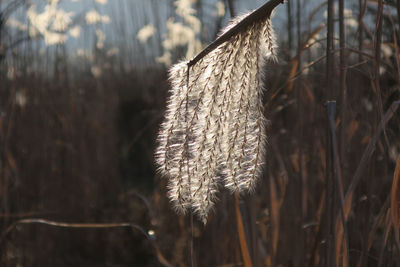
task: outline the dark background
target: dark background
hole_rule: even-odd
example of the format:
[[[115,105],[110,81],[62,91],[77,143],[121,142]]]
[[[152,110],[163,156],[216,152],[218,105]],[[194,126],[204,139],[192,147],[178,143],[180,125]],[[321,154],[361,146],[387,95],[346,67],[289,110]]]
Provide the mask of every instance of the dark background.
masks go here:
[[[338,1],[328,0],[335,6],[334,27],[327,30],[326,4],[322,1],[306,2],[293,0],[279,8],[279,61],[268,65],[266,70],[265,115],[269,119],[267,155],[264,172],[253,195],[242,195],[239,206],[243,217],[237,217],[234,196],[222,189],[214,212],[205,227],[195,219],[192,229],[189,216],[175,215],[166,197],[166,181],[155,172],[153,156],[157,131],[162,119],[169,88],[167,68],[151,59],[136,61],[128,68],[123,62],[130,57],[123,52],[111,58],[104,58],[102,51],[93,46],[93,52],[98,61],[113,67],[104,70],[100,76],[93,75],[91,63],[67,59],[71,49],[65,44],[54,45],[43,57],[38,54],[39,41],[28,38],[17,43],[5,22],[9,19],[7,4],[0,1],[0,209],[0,266],[164,266],[190,266],[192,259],[195,266],[244,266],[237,225],[238,218],[244,223],[248,250],[254,266],[334,266],[334,261],[342,267],[343,251],[334,250],[334,242],[342,236],[335,229],[335,222],[341,222],[338,192],[347,193],[358,168],[361,178],[354,189],[346,226],[350,266],[400,266],[400,251],[396,243],[399,221],[394,211],[398,210],[399,191],[394,186],[394,172],[400,147],[399,111],[388,121],[366,161],[361,160],[369,143],[373,141],[385,113],[400,96],[399,39],[399,1],[386,1],[383,10],[379,10],[381,1],[346,1],[351,14],[344,20],[339,18]],[[332,160],[332,145],[328,125],[327,100],[338,100],[335,118],[341,186],[337,187],[330,164]],[[114,227],[96,228],[90,225],[75,228],[49,225],[49,221],[74,224],[132,223],[134,227]],[[234,11],[245,3],[237,1],[226,1],[226,15],[212,22],[213,27],[221,27],[229,17],[229,7]],[[198,0],[194,8],[206,23],[209,6]],[[327,31],[332,34],[331,65],[327,64]],[[211,42],[217,32],[213,28],[199,38],[205,44]],[[346,41],[341,49],[339,30],[341,21],[345,23]],[[186,46],[173,50],[174,62],[186,52]],[[46,71],[35,67],[45,57]],[[25,1],[19,3],[18,12],[27,8]],[[350,26],[349,17],[358,23],[354,28]],[[340,51],[344,51],[345,62],[340,62]],[[382,19],[382,29],[375,21]],[[170,1],[170,13],[175,9]],[[191,241],[195,250],[190,253]],[[341,84],[341,73],[346,75]],[[44,219],[41,224],[33,219]]]

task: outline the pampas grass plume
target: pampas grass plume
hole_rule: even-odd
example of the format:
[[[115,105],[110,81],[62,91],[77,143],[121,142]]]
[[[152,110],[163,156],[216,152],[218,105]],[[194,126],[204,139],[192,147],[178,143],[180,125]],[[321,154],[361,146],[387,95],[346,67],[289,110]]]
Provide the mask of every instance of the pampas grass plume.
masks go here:
[[[160,173],[169,179],[168,195],[175,209],[183,214],[191,208],[205,224],[208,216],[214,205],[219,185],[223,185],[232,192],[252,191],[261,172],[265,153],[265,119],[263,115],[262,96],[262,73],[266,60],[275,57],[275,38],[269,18],[261,22],[253,23],[247,30],[233,36],[189,68],[187,62],[180,62],[170,69],[171,90],[164,121],[161,126],[158,138],[158,146],[156,150],[156,160]],[[234,19],[223,31],[222,34],[238,23],[249,14]]]

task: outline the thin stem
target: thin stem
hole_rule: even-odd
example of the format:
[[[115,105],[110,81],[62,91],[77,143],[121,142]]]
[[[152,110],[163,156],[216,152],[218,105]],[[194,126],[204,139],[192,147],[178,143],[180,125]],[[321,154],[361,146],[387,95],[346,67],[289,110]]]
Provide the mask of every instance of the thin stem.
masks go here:
[[[284,2],[284,0],[271,0],[265,4],[251,13],[245,18],[232,28],[218,38],[204,49],[198,55],[188,62],[188,66],[194,66],[198,61],[235,35],[241,32],[246,31],[248,27],[257,22],[263,20],[270,17],[272,10],[279,4]]]
[[[329,132],[329,123],[327,123],[326,158],[326,183],[325,183],[327,195],[326,200],[326,234],[326,259],[325,266],[330,267],[335,266],[335,259],[334,254],[335,250],[334,227],[333,221],[335,214],[335,183],[333,183],[333,169],[332,146],[330,145]],[[334,100],[334,89],[332,81],[334,80],[334,60],[333,56],[334,44],[333,40],[334,36],[334,17],[333,0],[328,0],[327,36],[326,55],[327,59],[326,64],[326,94],[327,100]]]
[[[344,14],[344,0],[339,0],[339,27],[340,57],[339,78],[340,82],[339,84],[339,88],[341,95],[340,118],[341,118],[340,139],[340,157],[342,161],[341,168],[344,174],[344,162],[346,162],[345,156],[346,140],[345,132],[347,124],[347,114],[346,110],[347,106],[347,99],[346,76],[346,63],[345,56],[346,52],[345,47],[345,37]]]
[[[236,16],[235,8],[233,2],[233,0],[226,0],[229,10],[231,18],[232,18]]]
[[[327,105],[328,105],[328,112],[329,122],[331,133],[332,148],[333,152],[334,172],[334,176],[336,184],[337,194],[340,210],[342,225],[344,233],[344,237],[340,245],[340,246],[344,245],[343,249],[345,253],[344,256],[343,266],[349,266],[349,254],[348,250],[349,246],[348,239],[348,232],[346,223],[346,219],[344,209],[344,198],[340,178],[341,176],[338,148],[335,124],[336,101],[329,101]]]
[[[154,241],[146,232],[143,228],[135,224],[126,222],[120,223],[70,223],[54,221],[44,219],[36,218],[26,219],[19,220],[10,225],[7,229],[2,235],[0,239],[0,245],[4,241],[8,234],[13,230],[19,225],[28,224],[39,224],[61,228],[87,229],[98,229],[121,228],[129,228],[134,229],[138,231],[146,237],[150,242],[153,246],[156,252],[157,257],[159,261],[163,266],[170,267],[172,266],[165,258],[161,253],[161,252],[157,245]]]
[[[287,9],[288,25],[287,23],[288,31],[288,57],[289,61],[291,59],[291,55],[293,47],[292,40],[293,37],[292,28],[293,27],[291,5],[291,1],[287,1]]]

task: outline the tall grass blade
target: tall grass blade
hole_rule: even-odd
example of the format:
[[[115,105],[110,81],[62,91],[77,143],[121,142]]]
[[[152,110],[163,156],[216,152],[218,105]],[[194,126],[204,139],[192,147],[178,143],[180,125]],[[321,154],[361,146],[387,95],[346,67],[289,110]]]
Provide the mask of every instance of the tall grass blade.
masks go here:
[[[381,267],[383,263],[384,259],[384,251],[388,242],[389,237],[392,229],[391,218],[391,210],[390,207],[386,213],[385,225],[383,239],[382,245],[381,249],[378,263],[378,267]]]
[[[391,217],[394,231],[395,235],[395,241],[400,253],[400,242],[399,238],[400,226],[399,204],[400,190],[400,156],[399,154],[397,161],[394,176],[392,185],[391,198]]]
[[[340,209],[341,225],[344,234],[343,243],[336,242],[336,255],[335,263],[336,261],[336,266],[340,266],[341,261],[343,267],[349,266],[348,261],[349,252],[348,251],[348,233],[346,223],[345,213],[344,208],[344,201],[342,185],[341,178],[341,174],[339,158],[336,131],[334,120],[335,119],[336,101],[328,101],[328,109],[329,123],[331,132],[332,146],[333,153],[334,171],[334,177],[336,184],[336,191],[338,195],[338,200]],[[339,221],[337,218],[335,230],[339,227]],[[344,252],[343,257],[341,252],[343,247]]]
[[[273,261],[274,263],[277,256],[278,247],[279,235],[280,228],[279,230],[279,214],[280,206],[279,199],[278,199],[276,186],[273,177],[270,177],[269,182],[270,180],[270,190],[271,212],[271,224],[272,230],[271,228],[272,238],[272,253]]]
[[[237,227],[239,238],[242,255],[243,260],[244,264],[245,267],[253,267],[246,239],[245,231],[242,219],[242,217],[239,205],[239,197],[237,193],[234,194],[235,202],[235,209],[236,217]]]

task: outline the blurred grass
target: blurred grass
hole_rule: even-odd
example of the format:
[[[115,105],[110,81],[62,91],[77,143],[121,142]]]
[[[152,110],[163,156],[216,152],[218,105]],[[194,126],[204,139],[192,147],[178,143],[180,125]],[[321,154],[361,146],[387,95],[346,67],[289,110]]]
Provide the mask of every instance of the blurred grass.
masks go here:
[[[38,50],[21,48],[1,63],[0,82],[0,226],[1,234],[17,219],[38,218],[73,223],[102,223],[131,222],[148,231],[162,254],[172,266],[189,266],[191,233],[189,216],[178,216],[172,210],[166,197],[166,182],[155,173],[153,162],[155,138],[163,113],[168,88],[167,69],[158,66],[126,68],[122,62],[129,56],[122,53],[109,62],[98,54],[96,64],[108,63],[112,66],[96,78],[92,74],[90,61],[72,63],[65,58],[63,46],[58,46],[48,60],[46,71],[34,68],[35,62],[47,60],[38,56]],[[249,252],[253,266],[328,266],[326,226],[335,223],[340,208],[326,189],[327,158],[329,152],[327,131],[326,88],[332,86],[338,109],[335,122],[339,136],[340,148],[341,187],[347,192],[367,146],[376,133],[383,114],[400,97],[398,53],[399,30],[397,14],[387,15],[389,8],[383,10],[382,42],[397,51],[389,56],[382,56],[380,64],[386,71],[377,71],[373,24],[365,22],[346,42],[346,64],[345,68],[346,102],[342,102],[337,62],[332,72],[333,80],[326,80],[325,45],[317,47],[305,45],[311,41],[325,44],[323,25],[311,29],[316,17],[311,22],[303,18],[296,56],[294,47],[290,51],[285,32],[280,34],[281,61],[270,65],[266,70],[265,116],[270,120],[268,127],[269,140],[265,170],[253,197],[241,196],[241,215]],[[400,266],[398,207],[398,156],[400,149],[400,118],[398,110],[385,126],[386,139],[381,135],[372,148],[370,158],[361,170],[359,183],[354,189],[347,217],[349,266]],[[161,264],[149,240],[139,233],[126,229],[57,229],[43,225],[20,225],[0,241],[0,266],[157,266]],[[216,209],[205,227],[195,220],[193,232],[195,266],[243,266],[240,237],[237,231],[234,197],[225,191],[220,194]],[[374,21],[377,10],[377,1],[367,5],[366,14]],[[332,221],[326,222],[326,203],[333,203]],[[338,231],[332,233],[334,241],[343,238]],[[342,258],[341,249],[335,249],[337,262]],[[338,62],[339,50],[334,48],[333,59]],[[27,40],[26,47],[35,47],[33,42]],[[395,1],[387,1],[388,7],[394,7]],[[365,38],[359,43],[358,35],[362,33]],[[380,91],[373,90],[375,85],[378,81]],[[17,71],[7,76],[9,68]],[[352,16],[357,17],[357,9]]]

